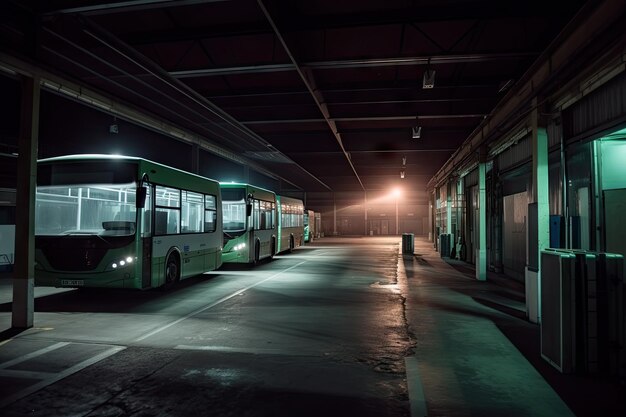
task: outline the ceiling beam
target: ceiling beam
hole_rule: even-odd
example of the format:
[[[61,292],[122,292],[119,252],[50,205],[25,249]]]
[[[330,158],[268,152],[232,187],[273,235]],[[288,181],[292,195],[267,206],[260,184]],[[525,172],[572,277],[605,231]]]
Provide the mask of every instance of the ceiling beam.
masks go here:
[[[263,120],[259,120],[239,121],[245,125],[278,124],[320,123],[323,122],[357,122],[380,121],[411,120],[447,119],[485,118],[486,114],[444,114],[440,115],[409,115],[387,116],[352,117],[321,118],[307,119],[285,119]]]
[[[381,10],[362,11],[356,10],[350,13],[325,14],[321,15],[316,13],[309,15],[291,13],[282,17],[282,32],[288,34],[317,31],[322,32],[327,30],[359,28],[375,30],[378,26],[429,23],[438,23],[445,26],[448,22],[473,20],[488,21],[504,19],[511,19],[511,23],[521,28],[528,18],[561,19],[572,14],[573,10],[579,7],[578,2],[548,2],[540,0],[529,2],[484,2],[480,5],[475,2],[467,2],[467,7],[457,3],[454,8],[446,4],[439,6],[428,7],[415,2],[413,6]],[[245,24],[237,23],[207,21],[207,25],[191,28],[144,31],[138,31],[130,29],[125,33],[119,34],[131,45],[142,45],[175,41],[199,41],[205,39],[245,36],[266,35],[271,33],[266,23],[254,17],[246,20]]]
[[[334,121],[330,117],[327,107],[320,92],[315,86],[314,80],[310,73],[306,76],[302,68],[299,67],[297,62],[294,57],[277,27],[271,16],[261,0],[256,0],[263,13],[274,31],[275,35],[280,42],[302,80],[318,107],[324,118],[324,120],[328,125],[336,139],[338,144],[346,158],[347,161],[363,190],[366,190],[348,154],[345,149],[340,135]]]
[[[370,105],[403,104],[418,104],[441,103],[466,103],[464,102],[494,101],[493,97],[483,97],[481,98],[448,98],[426,99],[391,100],[352,101],[335,102],[331,102],[327,100],[327,104],[331,106],[351,106]],[[254,109],[259,109],[270,108],[275,110],[280,107],[293,108],[294,105],[304,105],[299,103],[288,103],[286,104],[270,104],[248,105],[222,105],[221,108],[226,111],[245,109],[247,110]]]
[[[168,7],[176,7],[218,2],[229,1],[231,0],[129,0],[125,1],[109,1],[81,6],[59,9],[52,9],[41,14],[45,17],[61,14],[75,14],[92,15],[118,13],[132,11],[139,11],[159,7],[163,8]]]
[[[520,53],[480,53],[457,55],[441,55],[414,57],[398,57],[324,61],[317,61],[298,64],[299,68],[322,69],[345,69],[392,66],[407,66],[471,63],[510,60],[515,60],[531,58],[538,56],[538,52],[524,52]],[[254,65],[232,67],[206,68],[178,71],[171,71],[170,75],[176,78],[186,78],[231,75],[257,73],[296,71],[296,64],[290,63]]]
[[[396,153],[400,154],[415,153],[444,152],[451,152],[457,150],[457,148],[440,148],[438,149],[411,149],[389,150],[354,150],[348,151],[351,155],[362,154],[367,154]],[[304,156],[325,155],[342,154],[338,151],[317,151],[295,152],[286,151],[286,153],[291,156],[297,156],[301,155]]]

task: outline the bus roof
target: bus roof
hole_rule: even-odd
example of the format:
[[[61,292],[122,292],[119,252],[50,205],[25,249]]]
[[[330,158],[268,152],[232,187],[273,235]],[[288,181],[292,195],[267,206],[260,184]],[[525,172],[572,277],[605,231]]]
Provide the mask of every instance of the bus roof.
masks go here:
[[[130,156],[121,155],[103,154],[74,154],[72,155],[66,155],[40,159],[37,161],[40,163],[54,162],[61,161],[71,161],[94,160],[115,160],[136,161],[140,161],[142,160],[154,163],[154,162],[142,158]]]
[[[234,189],[241,188],[245,189],[247,193],[250,193],[261,198],[269,199],[275,201],[276,197],[276,193],[270,190],[265,189],[260,187],[249,184],[244,183],[226,182],[220,182],[220,188],[229,189]]]
[[[91,161],[98,161],[96,160],[105,161],[122,161],[140,163],[148,163],[165,168],[196,177],[200,179],[207,179],[216,182],[218,181],[216,180],[186,171],[140,157],[122,155],[102,154],[73,154],[47,158],[38,160],[38,163],[70,162]]]

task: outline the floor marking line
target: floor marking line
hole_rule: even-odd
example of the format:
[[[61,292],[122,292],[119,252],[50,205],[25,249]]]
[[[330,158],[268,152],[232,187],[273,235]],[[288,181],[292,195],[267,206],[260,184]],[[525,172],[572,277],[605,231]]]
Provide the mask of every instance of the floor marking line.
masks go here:
[[[54,374],[53,378],[46,379],[28,387],[12,395],[0,400],[0,408],[4,407],[43,388],[71,375],[122,350],[126,349],[126,347],[119,346],[115,346],[101,353],[79,363],[59,373]]]
[[[417,358],[413,356],[411,357],[405,357],[405,365],[407,377],[407,383],[410,405],[410,413],[411,417],[424,417],[428,416],[425,396],[422,384],[419,375]]]
[[[249,354],[256,355],[272,355],[290,357],[303,357],[316,358],[327,357],[330,353],[322,353],[315,351],[307,351],[299,350],[297,353],[290,350],[280,349],[245,348],[238,347],[218,346],[206,346],[178,345],[173,348],[179,350],[216,352],[221,353]]]
[[[152,336],[189,318],[201,313],[226,301],[248,290],[257,286],[301,265],[309,261],[302,261],[297,264],[292,266],[273,275],[237,291],[214,302],[208,305],[194,311],[185,316],[178,319],[145,334],[134,340],[134,342],[140,342]]]
[[[49,352],[61,348],[71,343],[67,342],[60,342],[55,344],[39,350],[26,354],[12,360],[0,364],[0,369],[4,369],[14,365],[44,354]]]

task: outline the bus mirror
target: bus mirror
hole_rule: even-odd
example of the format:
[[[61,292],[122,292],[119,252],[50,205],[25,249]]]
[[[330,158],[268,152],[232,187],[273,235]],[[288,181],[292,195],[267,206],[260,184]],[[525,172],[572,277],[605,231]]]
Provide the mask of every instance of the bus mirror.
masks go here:
[[[251,216],[252,212],[252,205],[251,203],[247,203],[246,206],[246,215],[247,217]]]
[[[145,206],[146,199],[147,193],[147,187],[142,186],[137,188],[136,195],[136,208],[139,209],[143,209]]]

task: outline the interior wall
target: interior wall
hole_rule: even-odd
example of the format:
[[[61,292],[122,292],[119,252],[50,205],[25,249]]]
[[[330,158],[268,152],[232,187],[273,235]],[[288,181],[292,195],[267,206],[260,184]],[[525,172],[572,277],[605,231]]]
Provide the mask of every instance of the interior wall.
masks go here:
[[[505,196],[503,200],[503,212],[504,216],[503,229],[503,265],[505,274],[517,280],[524,281],[524,270],[526,262],[526,226],[528,207],[529,202],[527,192],[522,192]]]
[[[608,190],[626,188],[626,140],[604,140],[600,141],[601,155],[601,166],[602,190]]]

